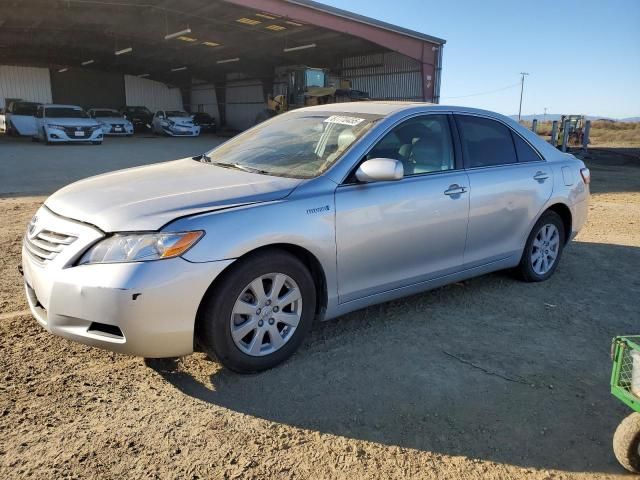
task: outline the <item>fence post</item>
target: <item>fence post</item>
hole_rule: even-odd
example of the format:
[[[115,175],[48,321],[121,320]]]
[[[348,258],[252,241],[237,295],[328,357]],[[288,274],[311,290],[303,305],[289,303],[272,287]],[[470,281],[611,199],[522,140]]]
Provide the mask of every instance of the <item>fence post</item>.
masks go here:
[[[584,152],[587,152],[589,141],[590,132],[591,126],[591,120],[588,120],[585,122],[585,126],[583,134],[583,143],[582,147]]]
[[[538,121],[537,119],[533,119],[532,122],[532,126],[531,128],[532,132],[537,134],[537,127]]]
[[[555,148],[557,145],[558,125],[558,121],[553,121],[552,124],[551,137],[550,142]]]
[[[566,153],[567,149],[568,142],[569,136],[569,119],[566,119],[563,123],[563,133],[561,151]]]

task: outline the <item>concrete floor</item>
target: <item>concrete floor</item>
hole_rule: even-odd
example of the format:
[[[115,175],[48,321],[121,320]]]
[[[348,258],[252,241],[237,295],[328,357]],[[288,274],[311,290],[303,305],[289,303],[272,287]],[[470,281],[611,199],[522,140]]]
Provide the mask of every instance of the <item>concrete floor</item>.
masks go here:
[[[192,138],[158,137],[146,134],[140,134],[130,138],[114,137],[107,138],[102,145],[96,146],[89,144],[54,145],[50,146],[40,143],[33,143],[30,138],[14,138],[0,135],[0,196],[47,195],[69,183],[83,178],[110,171],[198,155],[223,142],[226,138],[208,135]]]

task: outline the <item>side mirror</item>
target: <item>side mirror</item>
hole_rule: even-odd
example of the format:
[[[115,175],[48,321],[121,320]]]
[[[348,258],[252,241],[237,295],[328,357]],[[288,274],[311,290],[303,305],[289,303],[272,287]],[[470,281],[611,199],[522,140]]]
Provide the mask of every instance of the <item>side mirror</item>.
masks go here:
[[[403,179],[404,174],[404,168],[402,163],[398,160],[385,158],[374,158],[363,162],[356,171],[355,175],[358,181],[363,182],[391,181]]]

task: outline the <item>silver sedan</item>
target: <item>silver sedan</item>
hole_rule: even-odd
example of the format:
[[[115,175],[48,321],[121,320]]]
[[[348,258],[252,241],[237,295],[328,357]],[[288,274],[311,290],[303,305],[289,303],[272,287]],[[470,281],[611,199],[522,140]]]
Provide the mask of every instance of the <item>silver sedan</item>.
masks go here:
[[[106,174],[69,185],[48,198],[29,225],[23,244],[23,267],[27,297],[37,321],[53,334],[110,350],[148,357],[181,356],[200,348],[236,372],[253,372],[270,368],[288,358],[298,347],[316,319],[327,320],[357,309],[501,269],[512,269],[526,282],[546,281],[557,269],[563,250],[587,219],[590,174],[583,162],[552,147],[511,119],[487,111],[416,103],[361,102],[304,108],[278,116],[197,157]]]

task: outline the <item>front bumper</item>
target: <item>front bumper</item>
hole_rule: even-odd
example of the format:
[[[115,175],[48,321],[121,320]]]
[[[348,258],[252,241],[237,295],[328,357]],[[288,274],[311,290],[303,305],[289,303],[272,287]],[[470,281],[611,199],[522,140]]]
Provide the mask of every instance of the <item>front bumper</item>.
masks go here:
[[[49,332],[81,343],[122,353],[151,358],[181,356],[193,352],[195,318],[202,299],[211,283],[233,260],[202,263],[192,263],[180,258],[148,262],[71,266],[82,252],[101,235],[95,228],[66,219],[41,209],[38,222],[45,224],[46,231],[54,230],[76,235],[77,239],[53,259],[43,262],[33,256],[23,243],[22,266],[28,303],[35,318]]]
[[[134,134],[134,128],[132,124],[131,126],[127,126],[121,127],[110,126],[103,128],[103,132],[105,136],[128,136]]]
[[[200,126],[186,127],[181,127],[183,128],[175,127],[168,127],[162,126],[163,131],[168,135],[173,136],[200,136]]]
[[[95,142],[103,140],[103,131],[100,127],[94,130],[81,136],[71,136],[64,130],[61,129],[45,128],[46,140],[53,143],[62,142],[60,143],[77,142]]]

